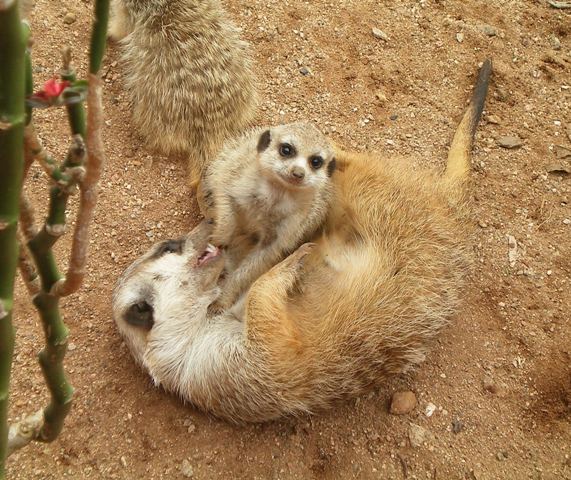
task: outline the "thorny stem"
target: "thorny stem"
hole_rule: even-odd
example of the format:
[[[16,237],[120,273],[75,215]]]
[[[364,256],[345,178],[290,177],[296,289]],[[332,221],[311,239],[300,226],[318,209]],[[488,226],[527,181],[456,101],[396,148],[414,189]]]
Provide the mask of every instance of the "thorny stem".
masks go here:
[[[10,0],[0,0],[0,77],[0,168],[2,172],[0,176],[0,479],[5,479],[5,461],[7,453],[7,440],[8,434],[7,413],[10,377],[14,342],[14,333],[12,324],[13,288],[18,256],[17,227],[20,193],[22,185],[23,165],[23,152],[22,148],[25,117],[24,101],[25,97],[25,57],[26,33],[21,24],[17,2]]]
[[[98,75],[99,73],[103,57],[105,52],[108,20],[109,12],[109,0],[96,0],[95,5],[95,15],[92,32],[90,48],[90,60],[89,73],[93,75]]]
[[[66,105],[70,127],[73,135],[80,134],[84,139],[86,134],[85,117],[85,110],[82,102],[76,103]],[[66,80],[72,83],[77,80],[75,71],[71,63],[71,49],[65,46],[62,50],[63,67],[61,73],[62,80]]]
[[[88,154],[85,177],[80,183],[80,202],[78,216],[74,232],[72,248],[68,270],[64,279],[55,285],[52,293],[61,296],[66,296],[78,290],[83,281],[87,256],[89,226],[97,200],[97,186],[101,173],[104,156],[103,143],[101,137],[101,132],[103,124],[103,110],[102,106],[101,83],[99,72],[105,50],[109,5],[109,0],[97,0],[95,6],[95,17],[91,39],[90,62],[90,72],[88,76],[88,82],[87,105],[88,109],[87,122],[87,136],[86,141]]]
[[[101,98],[101,81],[98,76],[89,74],[88,101],[88,127],[87,146],[88,158],[85,178],[80,183],[80,202],[78,216],[74,232],[72,248],[68,270],[64,279],[56,284],[53,289],[54,294],[60,296],[66,296],[78,290],[83,281],[87,256],[89,227],[97,199],[97,186],[100,176],[104,157],[102,141],[100,133],[103,121]]]
[[[101,95],[101,82],[98,74],[105,48],[109,0],[96,0],[94,21],[90,55],[90,72],[88,80],[88,108],[87,129],[85,129],[83,118],[83,108],[68,108],[68,114],[75,141],[61,170],[43,149],[34,131],[30,127],[26,147],[31,152],[30,157],[37,157],[56,184],[51,191],[48,217],[42,230],[34,235],[33,216],[30,209],[26,210],[28,236],[34,236],[27,242],[35,261],[41,281],[41,291],[32,299],[41,317],[46,338],[46,346],[38,356],[51,396],[51,401],[41,416],[37,411],[11,427],[8,449],[10,453],[34,440],[49,442],[55,439],[61,430],[72,403],[73,388],[68,384],[63,367],[63,361],[67,348],[68,330],[61,318],[58,303],[60,297],[76,291],[82,283],[87,253],[89,225],[97,199],[97,186],[104,156],[101,132],[103,121]],[[65,229],[65,207],[71,188],[79,182],[81,195],[68,274],[65,280],[61,280],[51,248]],[[85,152],[82,139],[85,134],[88,148],[87,170],[84,176],[81,166]],[[69,58],[65,54],[63,78],[67,75],[76,76],[69,66]]]
[[[21,276],[29,292],[32,297],[38,294],[41,290],[39,278],[28,252],[26,244],[22,234],[18,232],[19,253],[18,266]]]

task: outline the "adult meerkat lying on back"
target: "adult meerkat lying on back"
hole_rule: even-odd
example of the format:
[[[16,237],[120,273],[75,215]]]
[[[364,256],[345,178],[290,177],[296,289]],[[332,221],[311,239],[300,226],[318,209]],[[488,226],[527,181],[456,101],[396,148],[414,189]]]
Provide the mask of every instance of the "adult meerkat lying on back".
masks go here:
[[[327,138],[312,124],[303,122],[252,130],[240,138],[228,142],[219,156],[209,165],[202,183],[202,189],[207,205],[201,201],[205,216],[213,218],[215,227],[210,241],[215,245],[226,247],[226,269],[229,273],[222,285],[222,294],[211,310],[227,308],[260,276],[313,236],[324,220],[329,206],[332,188],[331,177],[335,169],[333,148]],[[245,243],[251,246],[244,248]]]
[[[224,141],[242,131],[254,116],[257,99],[247,44],[240,39],[239,32],[217,0],[113,0],[109,36],[121,41],[125,71],[125,87],[133,103],[133,121],[150,146],[164,154],[184,154],[189,156],[189,180],[195,184],[209,161],[217,154]]]
[[[135,358],[148,370],[154,381],[208,412],[235,422],[270,420],[284,415],[318,411],[345,397],[357,395],[391,375],[405,371],[424,360],[428,344],[455,313],[464,289],[464,277],[471,259],[467,246],[466,185],[469,171],[471,142],[482,111],[492,66],[487,60],[481,69],[472,100],[455,135],[444,175],[420,171],[366,154],[336,153],[338,171],[333,178],[335,192],[323,233],[315,237],[315,245],[305,244],[261,277],[252,286],[246,295],[244,317],[239,320],[232,314],[208,315],[208,305],[218,293],[216,273],[222,269],[220,251],[207,244],[210,227],[205,221],[175,246],[159,245],[134,263],[119,280],[114,295],[114,317]]]

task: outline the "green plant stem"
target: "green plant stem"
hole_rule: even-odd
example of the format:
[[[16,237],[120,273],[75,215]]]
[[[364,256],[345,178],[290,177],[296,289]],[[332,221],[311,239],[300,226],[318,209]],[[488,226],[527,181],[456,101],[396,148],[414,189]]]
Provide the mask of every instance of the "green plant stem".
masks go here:
[[[85,109],[82,101],[78,103],[66,105],[70,127],[73,135],[79,134],[85,139],[86,132]],[[72,83],[77,80],[75,69],[70,65],[71,53],[69,49],[63,51],[64,64],[61,73],[61,78]]]
[[[25,52],[25,93],[26,97],[33,93],[33,82],[32,65],[31,56],[30,45],[27,45]],[[31,122],[32,116],[32,107],[26,105],[26,116],[25,125],[27,125]],[[25,33],[26,37],[29,38],[30,34],[30,28],[27,22],[22,23]]]
[[[63,362],[67,349],[69,331],[62,319],[59,310],[59,298],[48,293],[42,292],[34,297],[34,303],[41,317],[46,339],[46,345],[39,355],[39,360],[51,397],[50,404],[44,409],[44,422],[36,440],[44,442],[50,442],[57,438],[63,427],[64,421],[71,408],[73,393],[73,389],[68,382],[64,371]]]
[[[89,73],[96,75],[99,72],[104,55],[106,46],[107,28],[109,12],[109,0],[96,0],[95,7],[95,15],[91,39],[90,50],[90,60]]]
[[[25,117],[24,101],[25,87],[25,57],[26,36],[19,17],[18,3],[5,2],[0,8],[0,83],[0,168],[2,173],[0,177],[0,479],[5,479],[5,463],[8,431],[7,416],[10,376],[14,342],[14,332],[12,324],[13,292],[18,256],[17,225],[23,168],[23,137]]]

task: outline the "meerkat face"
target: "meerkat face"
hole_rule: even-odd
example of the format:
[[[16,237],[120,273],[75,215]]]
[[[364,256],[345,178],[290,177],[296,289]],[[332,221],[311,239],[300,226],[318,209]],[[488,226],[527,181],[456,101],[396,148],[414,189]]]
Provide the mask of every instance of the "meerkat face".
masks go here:
[[[326,137],[310,123],[296,123],[277,126],[264,131],[260,136],[257,147],[258,153],[258,159],[263,173],[287,188],[319,188],[328,183],[335,169],[335,161],[333,149]]]
[[[164,241],[153,246],[150,250],[128,267],[118,281],[113,296],[113,312],[114,318],[130,349],[139,363],[144,364],[148,344],[151,340],[155,330],[163,328],[170,322],[191,317],[199,319],[205,317],[206,309],[220,292],[216,284],[224,264],[221,251],[208,243],[210,226],[203,222],[184,238]]]

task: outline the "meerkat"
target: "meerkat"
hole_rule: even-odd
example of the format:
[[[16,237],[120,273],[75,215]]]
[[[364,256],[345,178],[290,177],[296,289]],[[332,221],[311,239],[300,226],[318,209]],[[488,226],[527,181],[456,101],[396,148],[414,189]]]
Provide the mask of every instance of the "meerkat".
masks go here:
[[[227,142],[221,153],[209,166],[200,187],[206,190],[210,207],[203,207],[205,215],[213,220],[214,226],[211,241],[215,246],[226,248],[227,275],[223,283],[221,296],[210,309],[217,310],[228,308],[253,281],[314,235],[323,222],[327,213],[332,189],[331,178],[335,169],[335,161],[332,144],[312,123],[300,122],[272,127],[254,129],[241,137]],[[245,240],[252,248],[243,248]]]
[[[111,38],[120,41],[125,72],[125,88],[133,105],[133,123],[152,149],[166,155],[185,155],[189,157],[188,172],[190,185],[196,186],[205,166],[218,152],[225,140],[242,132],[252,121],[257,105],[257,95],[248,44],[241,39],[239,31],[223,8],[219,0],[113,0],[109,34]]]
[[[491,62],[487,60],[482,66],[470,104],[453,139],[445,173],[412,170],[409,166],[368,154],[353,154],[337,149],[333,200],[322,231],[255,281],[245,296],[244,316],[239,320],[228,312],[208,314],[208,303],[219,294],[216,272],[221,272],[225,254],[208,243],[210,225],[205,221],[189,233],[177,249],[156,247],[133,264],[119,280],[114,293],[114,318],[132,352],[154,380],[196,406],[232,422],[262,422],[283,416],[317,412],[344,398],[357,396],[392,375],[405,372],[424,360],[431,341],[456,312],[465,288],[465,275],[470,267],[467,187],[473,137],[482,112],[491,73]]]

